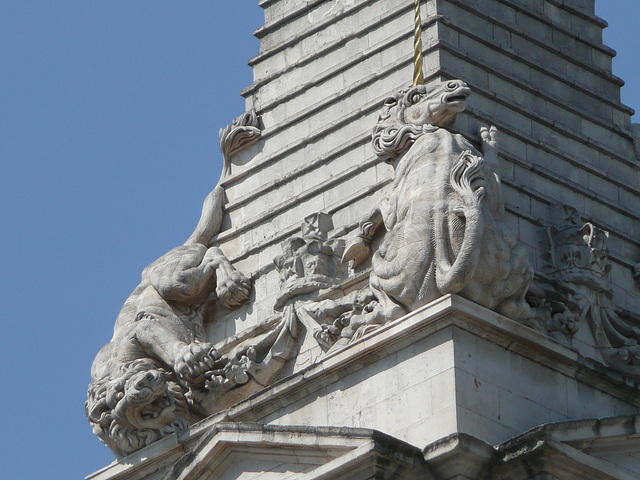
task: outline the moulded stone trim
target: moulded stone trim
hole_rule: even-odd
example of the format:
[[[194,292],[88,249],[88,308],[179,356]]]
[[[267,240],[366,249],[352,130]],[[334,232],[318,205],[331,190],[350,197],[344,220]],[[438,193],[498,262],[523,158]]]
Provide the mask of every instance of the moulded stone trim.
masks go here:
[[[451,326],[457,326],[497,345],[569,377],[578,379],[581,383],[614,396],[636,406],[640,406],[640,389],[625,376],[594,361],[581,357],[577,351],[527,327],[455,295],[447,295],[365,336],[359,341],[325,357],[320,361],[274,384],[250,398],[191,427],[188,435],[195,435],[199,431],[221,421],[254,421],[298,400],[343,377],[348,371],[361,368],[414,342]]]
[[[581,36],[576,32],[565,29],[554,23],[544,14],[538,15],[525,7],[520,3],[509,0],[497,0],[502,3],[527,16],[545,24],[550,27],[576,39],[583,43],[604,53],[613,57],[616,55],[615,50],[601,43],[593,41],[587,38]],[[573,14],[577,14],[580,17],[588,20],[594,23],[599,27],[606,28],[608,23],[595,15],[590,16],[569,7],[565,9]],[[467,7],[459,0],[447,0],[466,9],[472,10]],[[562,8],[567,7],[566,5],[554,0],[547,0]],[[482,17],[495,23],[499,23],[496,18],[492,18],[485,15],[480,14]]]
[[[588,20],[594,23],[603,28],[607,28],[608,24],[605,20],[594,14],[584,10],[581,10],[566,3],[564,3],[568,0],[548,0],[549,2],[578,16]],[[585,1],[583,0],[578,0],[578,3]]]
[[[370,140],[370,133],[365,133],[355,136],[353,140],[338,147],[326,153],[321,155],[298,168],[290,172],[275,180],[266,183],[260,188],[234,200],[225,205],[225,210],[230,211],[239,208],[253,200],[260,198],[267,193],[277,189],[281,186],[298,178],[316,169],[330,161],[334,160],[363,145],[367,145]],[[347,169],[343,172],[347,172],[351,169]],[[362,165],[364,169],[367,165]]]
[[[478,37],[456,25],[452,25],[450,21],[439,14],[435,17],[428,18],[423,24],[423,28],[427,27],[432,23],[443,20],[452,26],[465,32],[468,36],[484,43],[487,43],[487,41]],[[595,73],[606,78],[615,83],[623,82],[619,78],[603,70],[591,68],[585,64],[580,64],[584,67],[591,70]],[[318,56],[325,53],[324,51],[319,51],[307,60],[302,60],[294,65],[281,72],[272,76],[271,78],[267,77],[264,81],[260,80],[260,84],[265,83],[269,80],[293,68],[296,68]],[[610,54],[615,55],[615,52],[603,45],[593,44],[588,45],[592,47],[606,50]],[[511,28],[495,19],[489,19],[493,22],[513,31],[515,33],[522,33]],[[548,45],[540,42],[535,42],[535,40],[527,37],[528,40],[538,44],[548,50],[555,50]],[[242,93],[245,97],[256,88],[256,83],[243,91]],[[611,104],[628,112],[632,111],[628,107],[620,103],[613,103]],[[398,39],[402,39],[411,36],[406,34],[398,35],[392,42],[396,43]],[[398,15],[397,11],[387,18],[392,18]],[[593,96],[593,91],[585,90],[585,92]],[[508,1],[501,0],[504,4],[511,5]],[[353,60],[359,61],[361,57],[359,55]],[[485,18],[484,16],[476,12],[480,17]],[[513,58],[519,58],[515,53]],[[558,55],[563,55],[559,50]],[[609,102],[609,99],[602,99]],[[338,47],[341,42],[337,42]],[[573,61],[573,60],[567,57],[568,60]],[[381,47],[386,49],[386,46]],[[314,84],[319,83],[314,81]],[[326,76],[322,78],[328,78]],[[458,2],[453,2],[457,4]]]
[[[372,478],[371,474],[382,475],[378,478],[401,478],[405,480],[435,480],[428,467],[420,449],[376,430],[353,428],[290,426],[278,426],[248,423],[222,423],[210,427],[196,439],[192,438],[181,442],[181,449],[168,449],[163,460],[156,456],[132,458],[128,457],[126,462],[115,463],[88,477],[87,480],[132,480],[142,478],[157,480],[194,480],[203,478],[204,473],[209,478],[219,478],[234,463],[255,460],[298,467],[298,475],[306,480],[336,480]]]
[[[276,20],[268,23],[259,28],[254,31],[254,36],[260,39],[277,29],[281,26],[300,16],[306,12],[314,9],[319,4],[324,2],[326,0],[311,0],[306,2],[306,4],[290,11]],[[259,6],[265,9],[280,1],[278,0],[263,0],[259,2]]]

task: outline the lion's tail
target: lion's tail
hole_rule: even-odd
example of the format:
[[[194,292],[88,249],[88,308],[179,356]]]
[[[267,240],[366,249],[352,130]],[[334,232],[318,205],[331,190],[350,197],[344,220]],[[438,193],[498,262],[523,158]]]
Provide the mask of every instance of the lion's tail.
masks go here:
[[[206,198],[204,202],[201,217],[194,231],[184,244],[189,244],[198,243],[208,247],[213,236],[220,232],[223,218],[224,191],[222,187],[218,184],[214,189]]]

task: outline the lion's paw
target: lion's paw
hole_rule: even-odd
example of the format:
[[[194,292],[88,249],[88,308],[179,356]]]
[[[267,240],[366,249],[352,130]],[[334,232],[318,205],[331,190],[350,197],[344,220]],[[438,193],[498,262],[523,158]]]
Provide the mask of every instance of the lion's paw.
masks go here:
[[[366,239],[361,235],[360,235],[348,241],[341,259],[342,264],[349,261],[353,261],[352,267],[355,268],[368,258],[371,254],[371,249]]]
[[[483,147],[497,148],[498,144],[498,139],[499,133],[496,127],[492,125],[491,127],[484,126],[480,128],[480,133],[481,139],[483,143]]]
[[[496,166],[498,162],[498,154],[499,132],[495,126],[487,127],[480,127],[480,135],[482,142],[482,153],[490,165]]]
[[[178,354],[175,361],[174,370],[181,382],[188,384],[192,384],[203,378],[204,373],[213,369],[216,361],[220,356],[215,348],[209,342],[195,342],[184,346]]]
[[[228,271],[218,271],[217,276],[217,285],[216,292],[221,303],[227,308],[234,309],[247,302],[249,298],[251,290],[251,281],[237,270],[233,269]]]

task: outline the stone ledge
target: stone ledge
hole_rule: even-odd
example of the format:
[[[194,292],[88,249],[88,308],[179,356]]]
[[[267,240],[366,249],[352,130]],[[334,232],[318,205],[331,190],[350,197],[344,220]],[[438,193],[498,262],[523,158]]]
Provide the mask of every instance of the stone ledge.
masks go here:
[[[260,39],[284,25],[307,12],[313,10],[318,5],[324,2],[326,0],[308,0],[305,5],[299,7],[293,10],[274,21],[270,22],[255,30],[254,35],[255,36]],[[265,9],[278,2],[278,0],[263,0],[258,5]]]
[[[552,370],[578,379],[587,386],[603,391],[636,406],[640,406],[640,389],[621,374],[607,368],[595,361],[583,358],[577,351],[496,313],[455,295],[447,295],[418,310],[367,335],[357,342],[286,378],[228,409],[218,413],[193,426],[189,434],[196,434],[199,430],[222,421],[250,421],[258,415],[263,417],[343,377],[348,371],[357,370],[414,342],[453,325],[470,332],[499,346],[543,365]]]
[[[146,448],[147,456],[135,454],[112,464],[89,476],[86,480],[132,480],[142,478],[157,480],[195,480],[205,473],[216,478],[229,469],[234,462],[240,464],[247,459],[261,459],[265,464],[270,460],[299,469],[300,478],[307,480],[338,480],[367,478],[372,471],[384,476],[378,478],[414,480],[497,478],[491,475],[505,475],[514,480],[526,479],[537,470],[557,472],[567,479],[638,480],[639,476],[628,473],[628,469],[597,456],[594,446],[606,443],[612,447],[611,452],[638,452],[638,417],[614,417],[605,419],[554,423],[535,428],[494,447],[465,433],[455,433],[430,444],[422,449],[373,429],[338,427],[280,426],[251,423],[222,423],[211,426],[198,438],[189,438],[172,447],[159,442]],[[630,427],[636,437],[630,438]]]
[[[303,36],[298,35],[284,40],[280,43],[250,60],[249,65],[252,66],[298,42],[302,38],[308,37],[338,20],[351,15],[371,2],[364,2],[343,11],[329,18],[312,29],[305,31]],[[612,49],[603,44],[594,42],[575,33],[563,29],[551,21],[544,15],[535,15],[528,12],[520,5],[509,0],[499,0],[517,11],[524,12],[531,17],[546,24],[552,29],[560,31],[593,48],[597,49],[610,56],[615,56],[616,52]],[[292,20],[312,10],[323,1],[315,0],[288,13],[285,17],[266,24],[255,31],[254,35],[260,39],[275,31]],[[565,5],[554,2],[555,4],[571,13],[592,22],[603,29],[608,24],[595,15],[591,16],[585,14]],[[397,11],[397,13],[413,10],[410,2],[407,7]],[[455,0],[451,3],[464,5]]]
[[[266,183],[259,188],[245,195],[227,203],[223,209],[228,212],[242,207],[250,202],[258,199],[265,194],[277,189],[283,185],[320,167],[330,161],[334,160],[363,145],[368,144],[371,140],[371,134],[369,132],[355,135],[351,141],[342,144],[326,153],[322,154],[303,165],[285,174],[281,177]],[[372,157],[359,165],[355,165],[350,168],[345,168],[338,178],[347,178],[353,175],[351,171],[355,167],[361,167],[360,170],[366,169],[373,165],[384,162]],[[264,167],[266,162],[259,164]],[[299,195],[306,195],[306,191]]]
[[[154,451],[156,455],[146,457],[134,454],[87,477],[87,480],[131,480],[143,478],[170,480],[197,480],[205,473],[212,478],[216,478],[227,470],[231,461],[246,458],[273,458],[276,462],[307,467],[308,473],[301,469],[305,480],[326,480],[340,478],[354,478],[352,474],[362,472],[381,473],[388,469],[390,474],[401,474],[404,480],[435,480],[429,472],[420,449],[398,439],[375,430],[368,429],[333,427],[277,426],[249,423],[223,423],[209,427],[198,439],[192,438],[183,441],[181,450],[176,448],[164,450],[165,461],[160,463],[159,455],[163,454],[164,442],[159,442],[146,448],[145,451]]]

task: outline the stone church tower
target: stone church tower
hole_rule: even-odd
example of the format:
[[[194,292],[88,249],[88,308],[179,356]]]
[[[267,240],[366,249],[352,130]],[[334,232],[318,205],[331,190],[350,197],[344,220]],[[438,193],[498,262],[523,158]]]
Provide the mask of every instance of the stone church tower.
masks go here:
[[[201,220],[185,244],[172,250],[148,267],[116,320],[114,336],[95,359],[85,412],[96,434],[112,449],[118,461],[87,477],[92,480],[467,479],[640,479],[640,293],[635,278],[640,257],[640,131],[631,122],[632,110],[620,103],[621,80],[612,74],[613,51],[601,43],[605,21],[595,16],[592,0],[285,0],[260,0],[266,23],[256,32],[261,52],[250,61],[255,81],[243,91],[248,111],[219,132],[225,166],[219,183],[205,200]]]

